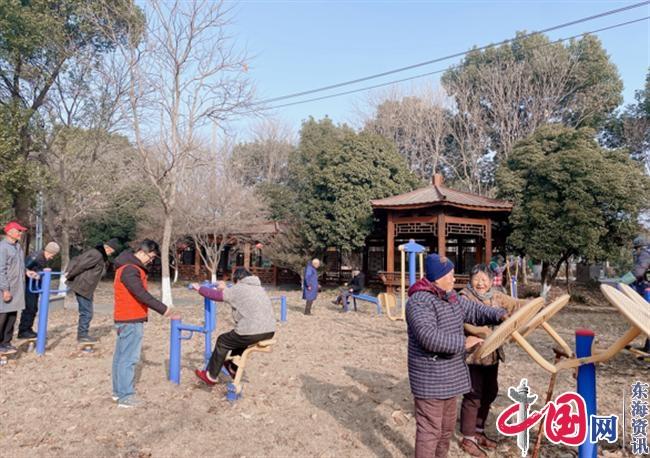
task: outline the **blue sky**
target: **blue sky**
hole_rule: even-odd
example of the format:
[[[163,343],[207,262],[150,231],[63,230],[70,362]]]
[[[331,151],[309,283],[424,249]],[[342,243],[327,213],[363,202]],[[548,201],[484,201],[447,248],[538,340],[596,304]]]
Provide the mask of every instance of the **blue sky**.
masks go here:
[[[231,32],[252,57],[249,73],[256,85],[258,97],[267,98],[310,89],[432,59],[512,37],[519,30],[533,31],[632,4],[639,1],[474,1],[371,1],[338,1],[318,2],[296,1],[246,1],[235,4],[236,12]],[[635,89],[642,88],[650,62],[650,21],[645,21],[598,34],[611,58],[618,68],[625,86],[624,95],[626,103],[632,102]],[[279,109],[274,116],[297,130],[302,120],[311,115],[318,118],[328,115],[337,122],[355,121],[355,109],[366,97],[361,93]],[[646,6],[569,27],[549,34],[556,39],[650,15],[650,6]],[[384,82],[444,68],[459,61],[455,59],[321,94],[326,94]],[[437,76],[417,80],[419,85],[427,81],[437,84]],[[241,130],[246,130],[245,126],[238,123]],[[404,83],[408,89],[413,83]]]

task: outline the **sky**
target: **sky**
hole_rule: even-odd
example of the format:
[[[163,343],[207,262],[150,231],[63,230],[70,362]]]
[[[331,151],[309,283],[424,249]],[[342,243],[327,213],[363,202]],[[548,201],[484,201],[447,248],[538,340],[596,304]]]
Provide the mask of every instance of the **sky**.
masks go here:
[[[429,60],[511,38],[518,31],[534,31],[636,3],[641,1],[474,1],[247,1],[234,3],[234,21],[229,31],[237,40],[237,46],[245,48],[250,56],[249,75],[255,85],[258,99],[265,99],[337,83]],[[633,101],[634,92],[643,86],[650,62],[650,21],[646,21],[599,33],[604,47],[618,68],[625,86],[624,95],[626,104]],[[297,131],[302,121],[310,116],[318,119],[327,115],[335,121],[355,124],[368,96],[366,92],[273,110],[272,116]],[[568,27],[548,34],[554,40],[650,15],[650,5],[645,6]],[[310,98],[387,82],[445,68],[459,62],[460,57],[389,76],[304,97]],[[401,84],[403,91],[425,84],[438,85],[438,75]],[[240,138],[246,138],[251,122],[241,121],[235,125]],[[277,103],[293,102],[298,98]]]

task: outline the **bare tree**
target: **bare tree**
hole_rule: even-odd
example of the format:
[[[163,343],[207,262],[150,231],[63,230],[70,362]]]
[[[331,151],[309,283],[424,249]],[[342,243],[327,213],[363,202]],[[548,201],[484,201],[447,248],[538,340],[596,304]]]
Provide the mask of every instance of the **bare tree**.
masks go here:
[[[233,146],[230,162],[230,170],[241,179],[242,184],[253,186],[264,183],[285,183],[288,177],[288,160],[295,143],[295,138],[290,128],[276,120],[270,119],[264,119],[252,128],[252,140]]]
[[[399,152],[406,160],[411,171],[428,182],[435,172],[440,171],[441,159],[445,149],[445,140],[449,133],[449,120],[448,109],[449,101],[444,92],[434,89],[430,86],[423,86],[412,91],[410,96],[394,88],[386,92],[374,93],[369,96],[368,104],[373,108],[373,115],[365,120],[365,128],[370,130],[394,142]]]
[[[170,2],[151,0],[144,7],[147,20],[142,41],[138,43],[122,43],[118,50],[125,64],[128,87],[128,104],[126,113],[139,157],[140,168],[156,190],[163,214],[162,252],[168,254],[172,240],[175,210],[180,177],[195,166],[194,157],[200,147],[199,133],[213,122],[224,123],[237,113],[247,111],[252,99],[252,89],[245,75],[247,64],[245,55],[236,52],[231,37],[225,33],[230,21],[230,10],[223,1],[189,1],[177,0]],[[172,304],[168,258],[162,257],[162,280],[163,302]],[[105,8],[112,8],[108,1]]]
[[[244,185],[233,175],[226,170],[225,161],[216,158],[206,165],[196,169],[180,183],[177,209],[182,218],[178,225],[178,231],[192,238],[197,251],[206,267],[210,272],[213,283],[217,278],[217,272],[223,251],[226,245],[232,245],[246,240],[244,234],[265,221],[266,213],[263,205],[256,195],[253,187]],[[202,183],[200,187],[195,186],[197,182]]]
[[[61,244],[62,269],[67,266],[70,256],[70,245],[75,241],[81,222],[86,218],[97,214],[115,203],[112,197],[133,183],[133,151],[126,138],[112,133],[118,121],[117,113],[119,104],[124,93],[119,80],[106,80],[93,54],[81,54],[70,60],[66,70],[58,73],[46,104],[48,129],[45,150],[40,159],[48,167],[49,175],[45,183],[46,227],[50,236]]]

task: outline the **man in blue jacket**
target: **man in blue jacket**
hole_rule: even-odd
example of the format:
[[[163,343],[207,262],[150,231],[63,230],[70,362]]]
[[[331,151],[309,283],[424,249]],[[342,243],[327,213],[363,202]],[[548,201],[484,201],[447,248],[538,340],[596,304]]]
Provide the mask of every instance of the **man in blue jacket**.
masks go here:
[[[433,253],[426,258],[426,276],[412,285],[408,290],[409,298],[406,307],[406,319],[408,326],[408,364],[409,380],[415,403],[416,433],[415,458],[446,458],[455,425],[457,412],[457,397],[470,391],[471,386],[469,372],[465,359],[468,351],[475,349],[483,340],[475,336],[465,337],[463,324],[468,323],[479,326],[499,323],[507,314],[506,310],[473,302],[454,293],[454,265],[449,259]]]
[[[320,265],[319,259],[313,259],[305,268],[303,284],[303,299],[306,300],[306,304],[304,314],[307,315],[311,315],[311,308],[318,295],[318,274],[317,270]]]

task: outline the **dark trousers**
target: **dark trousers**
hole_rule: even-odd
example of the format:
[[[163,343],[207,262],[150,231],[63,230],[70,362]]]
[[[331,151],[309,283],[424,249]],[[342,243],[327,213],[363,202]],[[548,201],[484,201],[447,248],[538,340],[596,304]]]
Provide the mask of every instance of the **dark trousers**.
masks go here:
[[[89,333],[90,324],[93,317],[93,298],[87,298],[75,293],[78,303],[79,318],[78,327],[77,338],[86,337]]]
[[[311,309],[314,301],[312,300],[307,300],[306,303],[304,314],[306,315],[310,315],[311,313]]]
[[[216,379],[225,361],[229,351],[234,356],[241,355],[247,347],[263,340],[271,339],[274,335],[274,332],[252,335],[239,335],[233,329],[229,332],[221,334],[218,338],[208,364],[208,371],[212,379]]]
[[[26,290],[25,295],[25,309],[21,313],[19,325],[19,333],[23,333],[32,330],[33,325],[38,312],[38,304],[40,295]]]
[[[17,312],[15,310],[14,312],[0,313],[0,345],[10,345],[13,335],[14,327],[16,320],[17,316]]]
[[[448,454],[451,439],[455,427],[457,412],[456,414],[457,397],[446,399],[415,399],[416,438],[415,443],[415,458],[445,458]]]
[[[460,415],[461,433],[465,436],[470,437],[476,434],[477,429],[484,429],[491,405],[497,397],[498,391],[498,363],[490,366],[468,364],[472,386],[471,391],[463,396]]]

